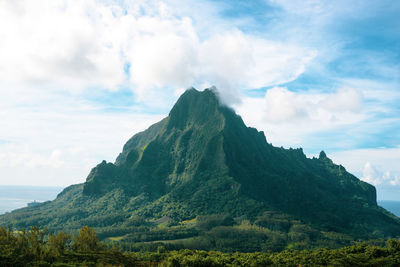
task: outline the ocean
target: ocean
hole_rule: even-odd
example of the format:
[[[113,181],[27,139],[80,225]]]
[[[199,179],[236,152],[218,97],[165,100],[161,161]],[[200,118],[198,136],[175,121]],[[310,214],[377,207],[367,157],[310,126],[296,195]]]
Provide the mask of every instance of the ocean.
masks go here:
[[[378,205],[384,208],[392,213],[397,216],[400,217],[400,201],[396,201],[386,200],[385,201],[381,200],[383,201],[378,201]]]
[[[27,186],[0,186],[0,215],[10,211],[21,208],[26,207],[28,203],[36,201],[41,202],[55,199],[56,197],[63,189],[62,187],[49,187]],[[400,201],[378,201],[379,205],[384,208],[391,212],[400,218]]]
[[[63,189],[62,187],[53,187],[31,186],[0,186],[0,215],[10,211],[21,208],[26,207],[28,203],[36,201],[38,202],[42,202],[55,199],[56,197]]]

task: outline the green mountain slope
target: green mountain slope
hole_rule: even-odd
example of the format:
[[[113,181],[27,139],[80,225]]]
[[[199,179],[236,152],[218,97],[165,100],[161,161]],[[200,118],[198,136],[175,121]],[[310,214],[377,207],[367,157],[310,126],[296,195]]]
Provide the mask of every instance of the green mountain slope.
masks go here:
[[[103,162],[92,169],[85,183],[68,187],[53,201],[36,206],[18,210],[0,217],[0,225],[19,228],[34,225],[45,226],[52,230],[75,230],[84,225],[94,226],[102,237],[124,235],[125,240],[146,241],[202,236],[213,237],[207,240],[217,247],[215,240],[226,238],[223,231],[238,231],[247,235],[264,233],[259,239],[275,238],[286,244],[308,238],[316,244],[318,240],[335,240],[334,245],[347,240],[396,236],[400,234],[400,220],[377,205],[375,188],[347,172],[343,166],[336,165],[321,151],[319,158],[308,159],[301,149],[286,149],[274,147],[267,142],[263,132],[247,127],[242,120],[233,110],[220,104],[214,91],[207,89],[203,93],[191,88],[183,94],[172,109],[168,117],[132,137],[126,144],[114,163]],[[154,238],[140,238],[133,233],[145,232]],[[233,250],[241,248],[236,244],[226,245]],[[261,240],[252,250],[261,249]],[[163,224],[168,230],[156,231]],[[168,231],[175,233],[168,237]]]

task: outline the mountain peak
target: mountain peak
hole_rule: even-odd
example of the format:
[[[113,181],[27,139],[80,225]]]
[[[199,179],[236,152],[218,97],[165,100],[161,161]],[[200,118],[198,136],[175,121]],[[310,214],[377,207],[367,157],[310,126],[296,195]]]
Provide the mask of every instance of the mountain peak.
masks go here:
[[[199,91],[192,87],[184,92],[178,100],[172,109],[169,114],[169,119],[168,128],[174,128],[172,127],[183,129],[187,125],[195,122],[200,124],[204,123],[211,117],[215,116],[218,111],[220,104],[214,88],[208,88],[203,91]]]
[[[219,105],[219,101],[217,95],[217,90],[215,87],[207,88],[202,91],[200,91],[192,87],[188,89],[181,95],[172,109],[170,113],[173,112],[174,108],[181,105],[185,104],[202,103],[200,104],[209,103],[216,105]]]
[[[221,105],[215,87],[201,91],[191,88],[181,96],[167,117],[129,139],[114,164],[103,161],[91,171],[84,184],[69,187],[53,201],[0,216],[0,224],[20,227],[28,227],[37,222],[43,222],[41,226],[59,227],[60,223],[72,229],[81,225],[91,224],[108,235],[115,236],[114,228],[123,229],[118,235],[123,236],[131,231],[135,218],[142,218],[151,224],[161,218],[169,217],[188,233],[193,230],[181,222],[201,216],[221,216],[225,213],[236,219],[246,219],[268,229],[268,233],[278,230],[282,240],[289,240],[294,236],[298,236],[301,243],[305,238],[297,229],[315,229],[309,232],[319,241],[327,232],[335,232],[333,236],[339,236],[338,242],[342,242],[342,234],[350,235],[353,239],[398,236],[400,232],[400,221],[376,205],[376,189],[347,172],[342,166],[335,165],[322,150],[318,159],[308,159],[300,149],[277,148],[267,143],[263,133],[246,126],[242,119],[233,110]],[[309,228],[298,228],[296,221]],[[198,232],[191,232],[191,237],[197,236]],[[205,231],[204,236],[213,232]]]
[[[327,157],[326,153],[322,150],[319,155],[319,159],[321,160],[327,158]]]

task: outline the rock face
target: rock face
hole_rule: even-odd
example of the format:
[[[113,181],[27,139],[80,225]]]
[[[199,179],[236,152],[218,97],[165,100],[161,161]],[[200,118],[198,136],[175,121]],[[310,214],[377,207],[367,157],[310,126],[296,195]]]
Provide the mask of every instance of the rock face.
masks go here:
[[[62,224],[64,228],[74,229],[86,224],[98,227],[122,227],[135,216],[147,219],[170,218],[178,222],[194,218],[199,215],[214,214],[228,214],[234,218],[245,218],[251,221],[267,211],[289,215],[321,231],[332,231],[348,234],[355,238],[395,236],[400,234],[400,221],[395,217],[376,205],[376,189],[347,172],[343,166],[335,165],[322,150],[318,158],[308,159],[301,149],[285,149],[275,147],[268,143],[263,133],[246,126],[240,117],[233,110],[220,104],[215,91],[207,89],[201,92],[191,88],[181,96],[167,117],[144,131],[133,136],[126,144],[114,163],[103,162],[92,169],[85,183],[66,188],[54,201],[19,210],[0,217],[0,224],[24,227],[34,224],[56,229]]]

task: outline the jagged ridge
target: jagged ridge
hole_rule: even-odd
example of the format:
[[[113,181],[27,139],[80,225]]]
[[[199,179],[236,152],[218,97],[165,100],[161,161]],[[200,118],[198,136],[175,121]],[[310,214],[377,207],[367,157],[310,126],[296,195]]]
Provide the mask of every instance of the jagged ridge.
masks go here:
[[[351,234],[354,238],[369,237],[394,236],[400,234],[400,224],[398,219],[376,205],[376,189],[347,172],[343,166],[335,165],[322,151],[319,158],[308,159],[301,149],[285,149],[275,147],[268,143],[263,133],[246,126],[240,117],[233,110],[220,104],[215,91],[207,89],[202,92],[190,88],[181,96],[167,117],[144,131],[133,136],[126,144],[114,163],[103,162],[92,169],[85,183],[67,188],[53,201],[35,207],[23,209],[0,217],[0,223],[18,227],[36,224],[57,228],[60,223],[74,229],[86,224],[102,227],[129,225],[129,221],[138,216],[150,219],[168,217],[178,222],[207,214],[228,214],[235,218],[246,218],[252,221],[268,211],[290,215],[319,230]],[[48,216],[55,208],[59,211],[55,217]]]

